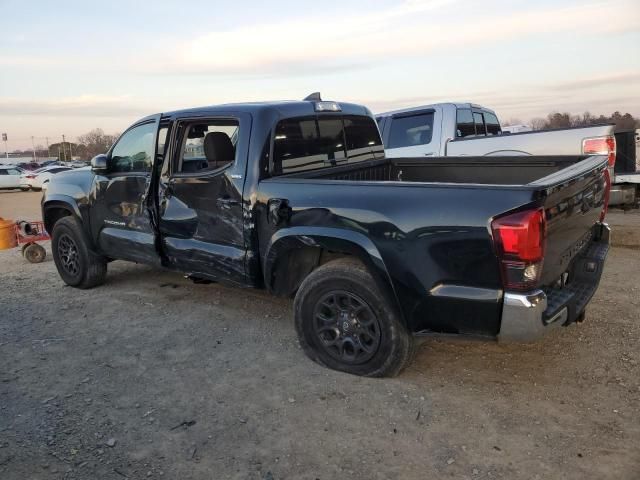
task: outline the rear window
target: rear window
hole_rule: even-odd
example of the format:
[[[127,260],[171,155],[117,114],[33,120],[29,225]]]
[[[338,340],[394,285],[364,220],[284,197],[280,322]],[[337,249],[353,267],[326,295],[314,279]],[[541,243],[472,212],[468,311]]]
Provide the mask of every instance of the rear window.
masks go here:
[[[277,124],[274,137],[273,172],[276,175],[291,173],[369,160],[375,158],[378,153],[382,156],[384,152],[376,124],[371,118],[362,116],[337,116],[333,115],[324,117],[301,117],[282,120]]]
[[[459,138],[475,135],[475,128],[472,114],[470,109],[457,109],[457,127],[456,136]]]
[[[409,116],[397,117],[392,119],[388,148],[397,148],[406,147],[429,144],[432,140],[434,112]]]
[[[501,133],[501,129],[497,116],[489,112],[485,112],[484,117],[486,125],[487,135],[497,135]]]
[[[344,129],[347,145],[347,154],[349,162],[369,160],[375,158],[382,158],[384,155],[384,149],[378,128],[371,118],[362,116],[343,116]]]
[[[473,115],[475,125],[476,135],[481,136],[485,136],[486,132],[484,122],[483,115],[482,113],[474,112]]]

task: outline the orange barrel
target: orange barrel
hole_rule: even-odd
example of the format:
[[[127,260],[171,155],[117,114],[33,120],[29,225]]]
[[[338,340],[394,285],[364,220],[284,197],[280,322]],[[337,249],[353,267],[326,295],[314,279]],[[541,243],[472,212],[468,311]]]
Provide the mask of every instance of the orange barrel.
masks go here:
[[[10,220],[5,220],[0,217],[0,250],[8,249],[13,248],[17,246],[17,239],[15,231],[15,222]]]

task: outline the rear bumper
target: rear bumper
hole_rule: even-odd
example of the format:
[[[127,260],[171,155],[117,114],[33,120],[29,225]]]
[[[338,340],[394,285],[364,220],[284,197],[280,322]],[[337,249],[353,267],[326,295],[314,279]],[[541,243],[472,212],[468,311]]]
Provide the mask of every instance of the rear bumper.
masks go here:
[[[555,327],[572,323],[579,319],[598,287],[609,246],[610,228],[605,224],[601,224],[595,234],[594,239],[576,259],[572,264],[569,273],[569,283],[562,288],[552,287],[525,293],[505,292],[498,340],[502,342],[531,342],[540,338],[549,330]]]

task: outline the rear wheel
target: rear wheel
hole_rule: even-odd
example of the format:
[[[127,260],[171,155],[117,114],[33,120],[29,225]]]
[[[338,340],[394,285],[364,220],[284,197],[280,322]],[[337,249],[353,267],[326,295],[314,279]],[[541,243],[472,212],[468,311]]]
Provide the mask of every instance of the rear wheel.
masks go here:
[[[26,192],[30,190],[30,187],[26,186],[22,186],[20,187],[19,187],[21,191]]]
[[[389,305],[364,265],[351,259],[340,259],[328,263],[313,271],[303,282],[296,296],[294,304],[296,330],[303,350],[315,362],[333,369],[353,374],[372,377],[395,376],[410,362],[413,352],[413,339],[401,323],[395,308]]]
[[[107,269],[107,263],[104,258],[93,253],[87,248],[81,226],[77,220],[69,216],[61,219],[55,223],[52,234],[52,252],[57,269],[64,282],[71,286],[83,289],[91,288],[102,284],[105,280]]]

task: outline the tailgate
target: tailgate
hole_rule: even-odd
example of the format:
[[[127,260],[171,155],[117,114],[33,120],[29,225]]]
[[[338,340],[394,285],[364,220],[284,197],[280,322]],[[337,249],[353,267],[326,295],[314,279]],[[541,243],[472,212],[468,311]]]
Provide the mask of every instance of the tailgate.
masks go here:
[[[607,158],[603,156],[594,156],[530,184],[545,186],[545,195],[544,206],[547,223],[546,245],[541,280],[542,285],[547,286],[556,283],[568,269],[573,259],[589,245],[594,233],[594,225],[598,223],[605,203]]]

